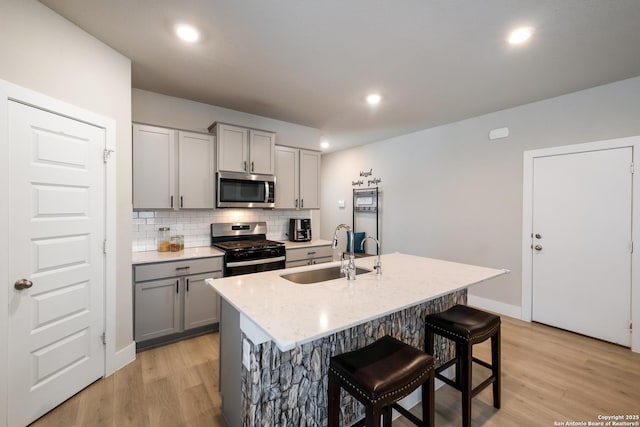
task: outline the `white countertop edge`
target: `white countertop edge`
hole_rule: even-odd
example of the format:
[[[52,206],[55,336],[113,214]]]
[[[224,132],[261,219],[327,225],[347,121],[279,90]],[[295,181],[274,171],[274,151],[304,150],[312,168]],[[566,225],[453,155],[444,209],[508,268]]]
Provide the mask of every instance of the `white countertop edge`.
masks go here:
[[[247,337],[254,345],[258,345],[273,340],[275,343],[274,339],[258,326],[242,312],[240,312],[240,329],[244,332]]]
[[[436,294],[427,298],[401,306],[396,307],[377,313],[373,316],[366,316],[356,321],[345,324],[338,328],[328,329],[300,340],[283,342],[270,335],[261,328],[235,304],[227,299],[225,300],[235,308],[240,314],[240,328],[255,345],[270,341],[274,342],[280,351],[284,352],[313,341],[379,318],[383,317],[402,310],[419,305],[432,300],[457,291],[473,286],[502,275],[511,273],[509,269],[502,269],[499,273],[471,283],[468,283],[458,288]],[[334,264],[339,265],[339,262],[334,262],[314,266],[310,268],[306,266],[289,269],[290,272],[325,268],[330,265]],[[213,278],[209,278],[204,281],[215,289]]]
[[[238,310],[240,317],[240,329],[244,332],[247,337],[253,344],[258,345],[272,340],[278,344],[274,339],[261,328],[252,320],[248,317],[236,306],[230,301],[226,300],[234,309]],[[204,280],[208,285],[215,289],[213,278],[208,278]]]

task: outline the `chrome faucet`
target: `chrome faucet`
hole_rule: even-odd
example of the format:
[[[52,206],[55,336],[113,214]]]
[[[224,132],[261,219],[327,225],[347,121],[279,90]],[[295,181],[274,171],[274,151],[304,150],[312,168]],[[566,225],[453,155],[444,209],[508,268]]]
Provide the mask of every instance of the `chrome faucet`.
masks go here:
[[[341,229],[346,229],[350,244],[349,247],[350,248],[349,261],[348,265],[345,268],[344,263],[344,257],[341,258],[341,272],[343,272],[348,280],[356,280],[356,273],[354,247],[354,235],[353,231],[350,226],[344,224],[340,224],[335,228],[332,247],[334,250],[338,244],[337,232]]]
[[[374,269],[376,269],[378,277],[379,276],[381,276],[382,272],[381,262],[380,257],[380,241],[371,236],[367,236],[366,238],[362,240],[361,245],[361,250],[364,250],[364,244],[367,239],[371,239],[376,242],[377,246],[377,260],[374,265]]]

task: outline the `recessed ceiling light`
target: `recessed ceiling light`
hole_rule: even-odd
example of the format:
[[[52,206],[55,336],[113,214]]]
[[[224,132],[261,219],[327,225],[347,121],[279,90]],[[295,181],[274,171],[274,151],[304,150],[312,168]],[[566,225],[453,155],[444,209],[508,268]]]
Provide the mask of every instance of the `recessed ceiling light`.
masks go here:
[[[377,105],[381,100],[381,95],[380,95],[376,93],[372,93],[374,94],[370,94],[366,97],[366,101],[371,105]]]
[[[529,27],[522,27],[514,30],[510,32],[508,39],[507,39],[510,44],[520,44],[528,40],[531,36],[533,32],[533,29]]]
[[[181,25],[177,25],[175,31],[178,37],[184,41],[189,42],[196,42],[199,38],[199,33],[197,29],[192,26],[184,24],[179,24]]]
[[[320,148],[326,149],[330,147],[330,145],[328,141],[322,141],[320,145],[322,147]]]

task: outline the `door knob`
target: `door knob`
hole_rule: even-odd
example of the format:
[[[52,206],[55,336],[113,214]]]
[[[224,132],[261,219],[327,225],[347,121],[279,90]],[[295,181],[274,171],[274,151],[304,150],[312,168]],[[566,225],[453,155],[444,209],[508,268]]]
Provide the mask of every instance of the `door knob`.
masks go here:
[[[536,235],[535,233],[535,238],[537,239],[541,239],[542,237],[542,235],[538,233]]]
[[[537,245],[533,248],[538,251],[542,250],[542,246],[541,245]]]
[[[22,290],[30,288],[34,285],[33,284],[30,280],[26,279],[20,279],[16,281],[14,285],[15,289],[20,290]]]

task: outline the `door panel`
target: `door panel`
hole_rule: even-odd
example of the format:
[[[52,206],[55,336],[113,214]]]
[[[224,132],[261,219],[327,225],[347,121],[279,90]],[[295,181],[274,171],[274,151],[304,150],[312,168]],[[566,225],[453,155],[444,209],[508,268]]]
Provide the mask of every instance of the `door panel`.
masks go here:
[[[103,129],[14,102],[9,102],[10,180],[10,276],[13,280],[26,279],[33,283],[29,289],[17,290],[11,285],[9,315],[9,425],[26,425],[103,375],[105,354],[101,336],[104,329],[104,255],[102,251],[105,223],[103,150],[105,146],[105,134]]]
[[[180,277],[173,279],[165,279],[135,284],[135,340],[140,342],[170,334],[177,333],[181,331],[180,319],[182,315],[180,304],[180,296],[179,290],[182,285]]]
[[[222,277],[222,271],[219,272],[188,276],[185,279],[185,292],[184,296],[185,300],[184,305],[185,309],[184,318],[184,329],[186,330],[215,323],[219,321],[218,300],[219,297],[213,288],[204,281],[208,278],[218,278]]]
[[[133,186],[133,209],[167,209],[176,207],[177,200],[173,200],[175,192],[175,131],[164,128],[135,124],[133,128],[132,154],[133,168],[132,172]]]
[[[214,182],[215,178],[214,167],[214,145],[212,136],[183,132],[179,132],[179,193],[180,197],[179,208],[214,209]]]
[[[534,163],[533,190],[533,215],[532,258],[533,286],[532,319],[536,321],[630,347],[631,243],[632,147],[614,149],[535,158]]]
[[[320,153],[304,150],[300,150],[300,200],[301,208],[310,209],[316,209],[320,207],[319,181],[320,173]]]

